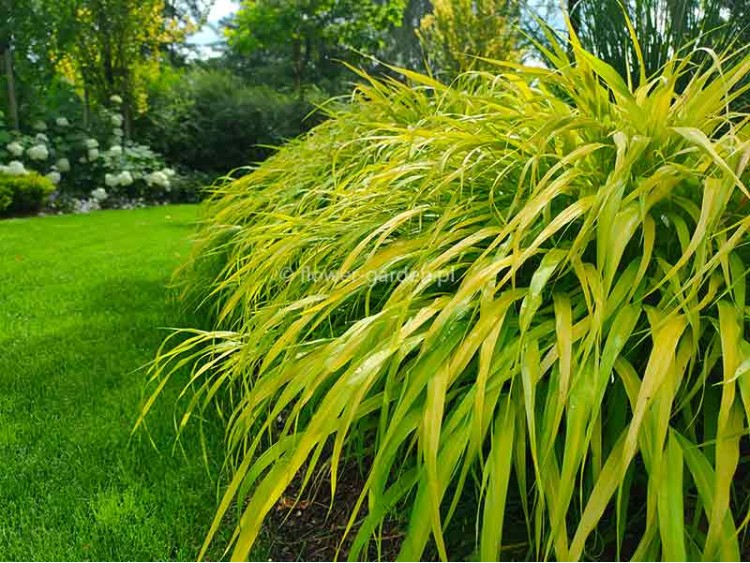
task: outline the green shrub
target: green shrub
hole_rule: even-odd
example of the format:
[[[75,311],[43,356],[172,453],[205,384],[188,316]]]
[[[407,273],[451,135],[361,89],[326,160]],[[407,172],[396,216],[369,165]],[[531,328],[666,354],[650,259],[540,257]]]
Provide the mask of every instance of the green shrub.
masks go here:
[[[195,70],[171,78],[167,84],[152,93],[150,110],[137,125],[139,133],[171,162],[190,169],[217,174],[225,174],[234,169],[265,159],[272,151],[271,146],[277,146],[310,128],[316,121],[305,117],[314,109],[310,103],[297,100],[293,95],[281,93],[267,87],[249,85],[228,72],[211,70]]]
[[[355,102],[303,139],[292,143],[250,174],[219,189],[209,206],[192,269],[192,287],[217,310],[216,330],[190,332],[180,345],[168,339],[151,372],[159,386],[144,407],[144,417],[168,377],[184,364],[193,363],[192,397],[180,427],[214,405],[227,414],[227,459],[233,475],[208,536],[209,543],[235,500],[240,514],[233,557],[246,559],[265,519],[296,474],[330,473],[334,489],[343,459],[357,454],[367,460],[367,479],[360,498],[364,519],[353,509],[349,530],[355,535],[349,557],[374,557],[367,545],[389,513],[403,510],[410,516],[399,558],[417,561],[429,547],[443,559],[465,555],[446,552],[443,534],[462,501],[476,497],[478,558],[494,561],[504,555],[503,527],[526,528],[526,555],[533,559],[632,558],[636,560],[739,559],[748,520],[747,441],[750,413],[750,345],[748,341],[747,268],[750,262],[747,171],[750,154],[748,117],[726,112],[750,68],[750,57],[715,64],[677,93],[675,84],[692,63],[673,59],[661,73],[631,90],[615,71],[574,43],[572,62],[565,47],[553,46],[554,70],[523,67],[465,75],[450,86],[410,73],[411,85],[373,82],[359,89]],[[519,499],[521,520],[509,521],[509,495]]]
[[[9,186],[0,184],[0,213],[4,212],[7,208],[11,205],[12,201],[13,192]]]
[[[8,214],[26,214],[39,213],[47,199],[55,190],[55,186],[49,179],[34,172],[30,172],[22,175],[13,175],[0,173],[0,192],[10,196],[10,203],[5,208],[4,212]],[[3,207],[0,203],[0,212]]]

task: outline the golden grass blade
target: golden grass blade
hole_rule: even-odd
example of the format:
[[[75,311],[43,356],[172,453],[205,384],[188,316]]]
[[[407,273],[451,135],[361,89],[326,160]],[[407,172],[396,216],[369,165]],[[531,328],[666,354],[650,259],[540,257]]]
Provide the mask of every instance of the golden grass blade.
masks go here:
[[[605,62],[586,52],[573,33],[570,48],[553,40],[545,52],[555,67],[545,71],[501,64],[502,74],[468,73],[446,86],[430,76],[399,70],[407,82],[367,78],[347,104],[330,104],[329,119],[238,180],[219,186],[208,204],[191,263],[184,269],[188,295],[210,310],[214,329],[166,340],[151,370],[152,396],[145,401],[140,425],[167,383],[182,370],[189,371],[178,432],[208,409],[218,409],[226,423],[228,484],[205,546],[216,536],[233,501],[245,507],[232,540],[233,559],[250,557],[266,516],[298,473],[305,488],[323,471],[338,491],[343,463],[363,459],[364,485],[343,532],[356,535],[348,557],[366,559],[384,521],[400,510],[409,514],[399,557],[418,561],[432,543],[440,559],[461,558],[449,540],[467,499],[474,494],[478,553],[484,559],[505,557],[503,538],[513,513],[509,495],[517,490],[529,557],[592,560],[593,537],[623,558],[739,558],[738,530],[747,527],[748,488],[733,476],[748,469],[739,442],[750,426],[750,345],[745,339],[749,219],[745,211],[750,118],[727,110],[749,86],[750,57],[715,58],[711,67],[689,76],[697,60],[673,58],[655,77],[642,74],[635,90]]]

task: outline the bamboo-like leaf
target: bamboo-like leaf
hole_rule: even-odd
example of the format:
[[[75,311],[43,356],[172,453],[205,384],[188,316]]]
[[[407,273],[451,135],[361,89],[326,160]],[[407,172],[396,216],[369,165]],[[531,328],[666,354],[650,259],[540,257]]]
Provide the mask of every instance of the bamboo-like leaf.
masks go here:
[[[495,423],[489,462],[486,471],[487,489],[484,500],[484,514],[483,519],[485,523],[482,528],[480,543],[480,555],[482,561],[495,561],[500,558],[507,490],[512,464],[512,458],[515,424],[514,406],[509,397],[506,401],[502,401]]]
[[[644,74],[648,48],[632,45],[641,76],[622,80],[612,66],[584,50],[574,32],[570,46],[553,42],[545,52],[556,67],[545,71],[505,63],[500,74],[468,73],[450,84],[399,69],[406,82],[365,78],[347,104],[329,106],[330,118],[241,178],[219,186],[206,204],[193,257],[183,270],[185,294],[210,312],[212,331],[189,330],[166,340],[154,361],[140,425],[169,380],[188,370],[177,431],[216,407],[226,424],[227,484],[203,549],[216,537],[233,502],[244,508],[230,545],[233,559],[250,558],[266,516],[298,474],[305,489],[321,471],[330,479],[334,502],[349,458],[363,460],[362,490],[341,533],[352,536],[349,558],[371,558],[368,548],[387,519],[405,511],[399,558],[418,561],[430,544],[441,559],[460,559],[448,540],[463,513],[476,513],[477,554],[487,560],[506,557],[503,531],[524,527],[527,555],[539,559],[595,559],[593,537],[622,557],[736,559],[740,557],[739,533],[750,523],[746,485],[734,476],[748,469],[739,442],[750,426],[750,345],[746,340],[749,218],[744,210],[750,118],[725,111],[750,84],[750,56],[741,53],[696,72],[697,60],[672,58],[655,77]],[[479,498],[479,505],[460,510],[467,498]]]
[[[667,561],[687,561],[687,554],[685,544],[683,486],[683,458],[681,448],[676,439],[670,436],[667,443],[662,464],[658,498],[659,526],[663,549],[663,558]]]

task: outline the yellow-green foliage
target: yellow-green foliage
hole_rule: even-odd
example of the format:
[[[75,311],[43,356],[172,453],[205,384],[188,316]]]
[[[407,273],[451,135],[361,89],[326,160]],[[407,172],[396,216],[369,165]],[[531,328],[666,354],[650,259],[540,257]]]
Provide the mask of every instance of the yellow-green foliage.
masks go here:
[[[13,175],[0,173],[0,212],[18,214],[35,213],[41,210],[44,203],[55,189],[54,184],[47,178],[35,172],[31,172],[21,175]]]
[[[518,32],[519,4],[514,0],[432,0],[432,12],[422,19],[418,33],[424,50],[431,63],[444,71],[456,73],[492,67],[483,58],[506,60],[514,60],[518,58],[520,37]]]
[[[395,508],[410,515],[400,557],[417,561],[431,540],[441,558],[462,555],[445,552],[443,533],[463,492],[476,490],[477,556],[492,561],[502,556],[503,526],[526,527],[529,558],[575,560],[595,555],[602,544],[620,557],[643,559],[737,559],[747,522],[748,486],[732,477],[749,469],[739,450],[750,420],[750,344],[747,340],[748,189],[744,182],[750,154],[747,117],[728,111],[750,72],[750,57],[718,61],[677,91],[675,85],[691,61],[671,61],[661,73],[631,90],[613,69],[574,44],[572,62],[565,47],[553,46],[554,70],[499,65],[495,73],[465,74],[450,87],[411,73],[411,85],[375,82],[360,88],[355,101],[305,138],[289,145],[255,171],[217,191],[200,234],[195,266],[219,260],[220,272],[211,280],[198,276],[193,283],[219,313],[215,331],[195,331],[179,346],[168,340],[151,373],[160,386],[179,365],[193,364],[191,414],[218,404],[226,415],[228,458],[233,475],[206,541],[211,539],[236,499],[243,513],[233,542],[234,558],[246,558],[267,515],[297,472],[329,471],[335,488],[338,468],[353,446],[370,461],[360,501],[368,514],[357,530],[350,557],[362,557],[383,518]],[[509,487],[518,491],[526,518],[507,521]]]

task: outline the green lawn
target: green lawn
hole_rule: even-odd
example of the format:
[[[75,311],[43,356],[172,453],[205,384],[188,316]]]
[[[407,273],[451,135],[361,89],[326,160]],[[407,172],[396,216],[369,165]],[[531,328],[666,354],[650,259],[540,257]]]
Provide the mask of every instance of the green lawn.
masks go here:
[[[166,286],[174,269],[186,255],[195,206],[172,206],[129,211],[102,211],[90,215],[0,220],[0,457],[0,560],[119,560],[194,559],[216,507],[216,469],[209,475],[195,443],[188,447],[185,456],[172,455],[173,429],[172,401],[164,401],[149,420],[156,451],[141,434],[130,437],[141,399],[145,372],[138,369],[151,358],[166,332],[163,327],[182,323]]]

